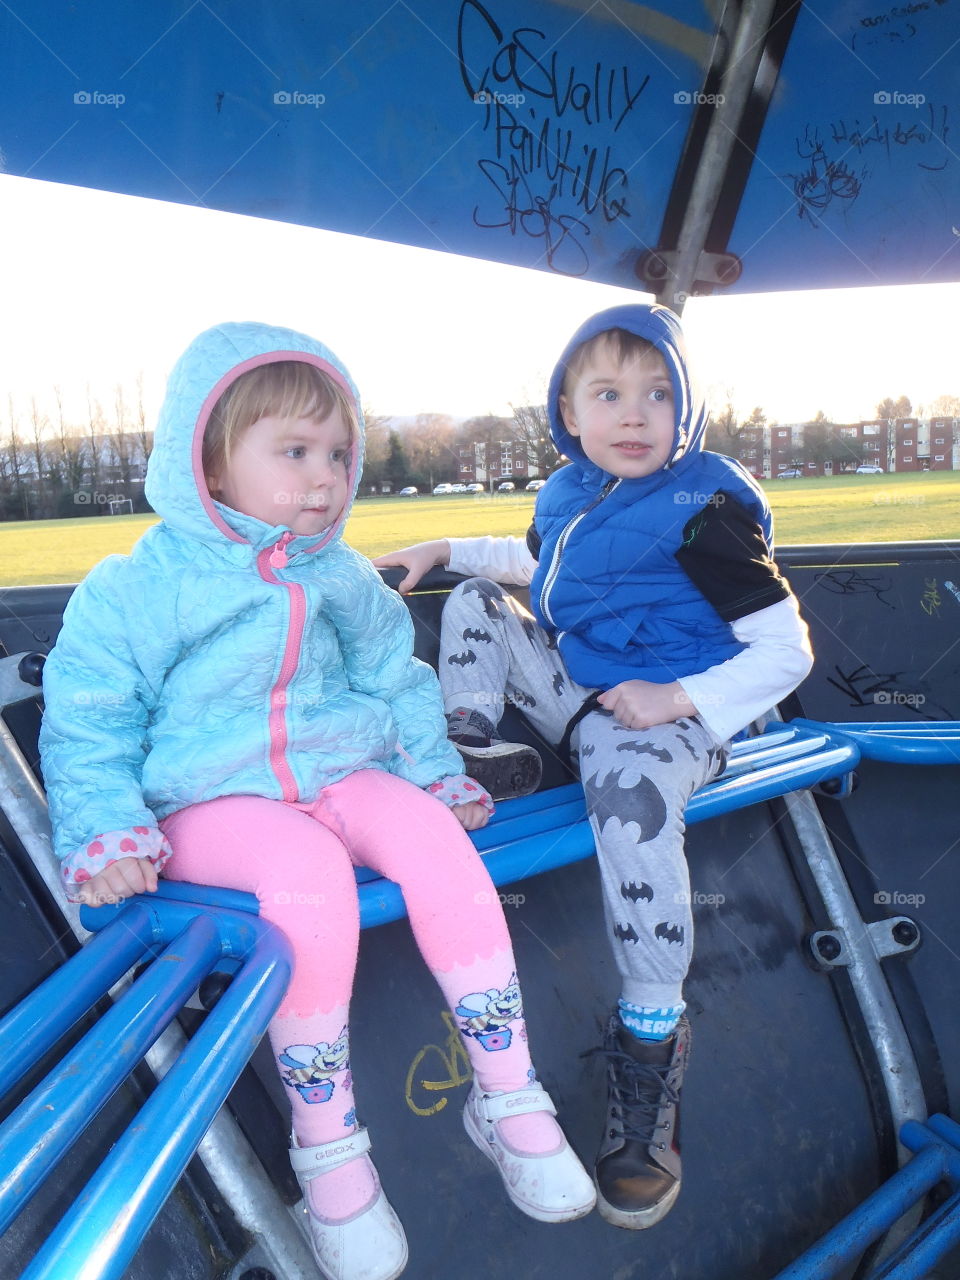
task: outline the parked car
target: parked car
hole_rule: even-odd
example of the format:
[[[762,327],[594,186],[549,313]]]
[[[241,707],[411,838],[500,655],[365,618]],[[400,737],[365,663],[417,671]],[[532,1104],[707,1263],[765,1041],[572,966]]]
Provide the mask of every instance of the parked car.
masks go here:
[[[497,485],[497,492],[512,492],[516,489],[514,483],[510,481],[503,481]]]
[[[451,486],[451,492],[455,494],[459,494],[468,492],[467,485],[463,483],[456,483]]]
[[[447,482],[442,482],[436,485],[435,485],[432,491],[433,495],[450,495],[453,491],[453,486]]]
[[[472,482],[466,485],[466,492],[474,494],[484,492],[484,485],[479,482]]]
[[[856,467],[856,474],[884,474],[884,469],[878,465],[874,464],[862,464]]]
[[[532,479],[525,485],[525,490],[534,492],[538,491],[546,484],[546,480],[540,479]]]
[[[399,492],[399,496],[411,497],[415,496],[419,496],[418,490],[416,486],[405,486]]]
[[[799,468],[790,468],[778,473],[776,478],[779,480],[786,480],[799,478],[803,478],[803,471]]]

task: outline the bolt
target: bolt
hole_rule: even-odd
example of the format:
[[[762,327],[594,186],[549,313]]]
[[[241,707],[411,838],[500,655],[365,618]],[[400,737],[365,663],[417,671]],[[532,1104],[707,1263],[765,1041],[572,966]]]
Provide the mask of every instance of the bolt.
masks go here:
[[[824,934],[817,939],[816,944],[816,949],[822,959],[829,962],[836,960],[841,953],[842,949],[841,943],[835,936],[828,934]]]
[[[912,921],[902,920],[896,923],[892,930],[893,939],[901,946],[905,947],[913,945],[919,939],[919,931],[917,926]]]

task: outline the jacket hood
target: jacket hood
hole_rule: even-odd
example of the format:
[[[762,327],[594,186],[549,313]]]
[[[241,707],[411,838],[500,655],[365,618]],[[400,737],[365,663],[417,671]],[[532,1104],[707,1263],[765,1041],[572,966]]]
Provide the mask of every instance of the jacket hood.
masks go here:
[[[548,393],[548,408],[552,440],[559,452],[581,466],[591,479],[609,476],[587,458],[578,437],[569,434],[560,415],[559,401],[568,364],[575,350],[588,341],[607,331],[621,329],[648,341],[657,349],[663,358],[672,381],[676,414],[673,447],[670,460],[660,473],[630,482],[634,486],[657,487],[664,479],[664,471],[678,476],[691,465],[702,450],[707,418],[704,403],[687,370],[685,344],[680,324],[674,313],[661,305],[638,304],[614,307],[593,315],[576,331],[563,352],[551,376]]]
[[[288,543],[287,552],[314,551],[340,537],[357,491],[363,460],[363,425],[358,392],[345,367],[324,344],[294,330],[254,322],[222,323],[200,334],[181,356],[171,372],[155,432],[153,449],[148,464],[145,491],[148,501],[165,522],[180,531],[205,542],[248,543],[258,551],[289,531],[286,526],[268,526],[264,521],[233,511],[210,497],[202,465],[202,441],[209,416],[218,399],[238,376],[262,365],[282,361],[303,361],[319,368],[341,387],[354,404],[359,428],[348,479],[349,498],[338,520],[319,535],[300,535]]]

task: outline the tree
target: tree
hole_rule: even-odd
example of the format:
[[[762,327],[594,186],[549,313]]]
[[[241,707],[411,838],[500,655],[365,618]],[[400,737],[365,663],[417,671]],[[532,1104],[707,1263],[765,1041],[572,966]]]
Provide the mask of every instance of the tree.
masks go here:
[[[544,478],[557,468],[559,461],[559,455],[553,443],[550,430],[549,414],[546,406],[538,403],[521,406],[510,405],[513,411],[513,437],[525,448],[531,469],[540,478]]]
[[[409,472],[409,466],[402,439],[397,431],[389,431],[389,450],[384,469],[386,479],[396,490],[404,486]]]
[[[39,410],[36,400],[32,396],[30,412],[31,435],[32,439],[31,450],[33,456],[31,470],[35,467],[36,477],[36,494],[35,513],[38,518],[48,517],[51,513],[47,508],[47,479],[48,463],[47,450],[44,437],[49,426],[48,418]]]
[[[953,395],[941,395],[934,400],[929,409],[929,416],[936,418],[960,418],[960,397]]]
[[[908,397],[902,395],[896,400],[887,397],[877,405],[877,418],[889,420],[908,418],[912,416],[912,404]]]
[[[766,425],[766,416],[760,407],[754,408],[748,418],[738,423],[738,414],[729,399],[721,410],[709,412],[705,437],[705,448],[743,462],[747,461],[746,453],[756,447],[756,428],[763,429]],[[756,460],[750,459],[754,464]]]
[[[456,444],[456,429],[453,419],[448,415],[425,413],[418,415],[405,435],[404,442],[410,470],[409,482],[432,488],[438,480],[458,480],[460,468],[459,457]]]
[[[19,431],[19,420],[12,397],[8,395],[8,434],[5,449],[7,471],[9,478],[9,508],[12,518],[29,519],[31,515],[30,494],[26,479],[27,463],[22,438]]]
[[[389,453],[389,419],[364,408],[364,461],[362,479],[365,491],[376,491],[386,478],[386,466]]]

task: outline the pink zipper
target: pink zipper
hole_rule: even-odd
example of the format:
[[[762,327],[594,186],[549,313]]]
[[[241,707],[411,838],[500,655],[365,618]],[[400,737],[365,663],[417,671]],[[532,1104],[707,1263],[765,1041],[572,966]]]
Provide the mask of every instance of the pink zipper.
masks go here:
[[[286,757],[288,738],[286,718],[287,688],[298,666],[306,614],[306,595],[301,584],[284,582],[276,577],[273,570],[285,568],[288,563],[286,547],[295,535],[288,530],[272,549],[261,551],[257,559],[258,569],[264,580],[283,586],[288,594],[290,610],[289,623],[283,658],[279,674],[270,694],[269,731],[270,735],[270,764],[282,788],[282,798],[286,801],[297,801],[299,794],[297,784]]]

